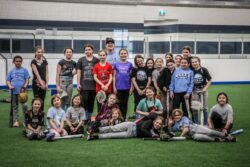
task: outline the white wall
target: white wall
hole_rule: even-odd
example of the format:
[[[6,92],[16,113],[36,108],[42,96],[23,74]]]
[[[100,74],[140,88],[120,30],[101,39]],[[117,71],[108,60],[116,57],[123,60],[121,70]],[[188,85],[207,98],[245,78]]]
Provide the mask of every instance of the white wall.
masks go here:
[[[245,81],[250,82],[250,77],[249,73],[250,69],[250,59],[202,59],[202,65],[207,68],[211,74],[213,79],[211,80],[214,82],[240,82]],[[56,66],[57,62],[58,63],[59,59],[47,59],[49,64],[49,84],[52,85],[50,84],[55,85]],[[2,76],[0,79],[0,86],[4,86],[5,84],[5,63],[0,58],[0,76]],[[29,74],[32,76],[30,65],[31,59],[24,59],[23,66],[29,70]],[[9,61],[9,69],[13,68],[13,65],[10,59]],[[74,83],[76,84],[76,76],[75,79]],[[133,62],[132,58],[130,61]]]

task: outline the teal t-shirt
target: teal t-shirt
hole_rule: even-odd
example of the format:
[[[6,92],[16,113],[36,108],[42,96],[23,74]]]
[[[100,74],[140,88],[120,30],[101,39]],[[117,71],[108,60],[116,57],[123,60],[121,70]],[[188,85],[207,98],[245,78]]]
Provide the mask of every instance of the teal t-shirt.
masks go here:
[[[155,107],[157,111],[162,111],[163,109],[163,107],[160,101],[160,100],[157,99],[153,100],[146,100],[146,98],[145,98],[141,100],[137,106],[137,110],[139,110],[143,112],[149,112],[149,108],[153,107],[153,106]],[[141,115],[137,114],[136,115],[137,120],[139,118],[141,118]]]

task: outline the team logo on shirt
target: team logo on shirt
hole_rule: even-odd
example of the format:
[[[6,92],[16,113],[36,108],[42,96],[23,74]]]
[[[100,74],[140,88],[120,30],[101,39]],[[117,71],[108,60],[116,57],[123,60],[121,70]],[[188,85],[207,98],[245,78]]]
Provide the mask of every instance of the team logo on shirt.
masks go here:
[[[177,73],[176,78],[181,79],[186,79],[190,77],[190,74],[188,73],[180,73],[182,74],[178,74]]]
[[[145,71],[138,71],[137,74],[137,80],[142,81],[143,81],[147,79],[147,75]]]
[[[197,85],[203,83],[203,78],[201,74],[199,73],[198,73],[194,75],[194,84]]]

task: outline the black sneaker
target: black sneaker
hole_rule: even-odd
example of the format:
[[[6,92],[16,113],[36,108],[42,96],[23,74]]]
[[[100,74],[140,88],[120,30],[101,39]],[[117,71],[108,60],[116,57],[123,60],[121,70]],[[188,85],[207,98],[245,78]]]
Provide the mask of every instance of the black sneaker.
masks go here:
[[[160,137],[160,141],[169,141],[169,140],[171,137],[169,135],[165,134],[161,134]]]
[[[98,135],[90,134],[88,134],[87,139],[88,141],[98,139]]]
[[[237,142],[236,137],[228,135],[225,139],[225,142],[236,142],[236,140]]]
[[[51,132],[49,133],[48,133],[46,137],[46,141],[50,142],[48,141],[54,141],[55,139],[54,140],[55,134],[56,133]]]

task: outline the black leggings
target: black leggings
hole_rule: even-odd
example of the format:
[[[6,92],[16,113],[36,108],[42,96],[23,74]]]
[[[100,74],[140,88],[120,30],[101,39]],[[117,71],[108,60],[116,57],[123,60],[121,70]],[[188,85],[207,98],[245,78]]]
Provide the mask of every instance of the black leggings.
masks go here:
[[[134,94],[134,111],[136,114],[137,105],[139,104],[140,100],[141,100],[147,96],[143,95],[139,95],[137,91],[135,89]]]
[[[214,129],[216,129],[220,131],[222,131],[226,124],[224,123],[223,122],[221,115],[215,112],[214,111],[211,115],[211,119]],[[229,134],[233,126],[233,124],[230,124],[230,125],[227,130],[227,131]]]
[[[187,117],[189,117],[186,105],[184,96],[186,95],[186,92],[182,93],[174,93],[173,105],[173,109],[180,108],[180,104],[182,104],[183,115]],[[191,103],[190,104],[191,100],[191,96],[190,95],[189,102],[189,107]]]
[[[128,105],[129,94],[129,90],[117,90],[117,96],[119,107],[121,111],[122,115],[125,121],[126,118]]]
[[[81,90],[82,101],[83,101],[82,106],[86,111],[86,112],[91,113],[93,113],[94,103],[96,95],[96,91],[94,90]]]
[[[32,85],[32,87],[34,98],[36,97],[40,98],[43,102],[43,103],[41,107],[42,111],[44,111],[44,105],[45,101],[44,103],[45,99],[47,90],[42,89],[36,85],[36,82],[33,82]]]

